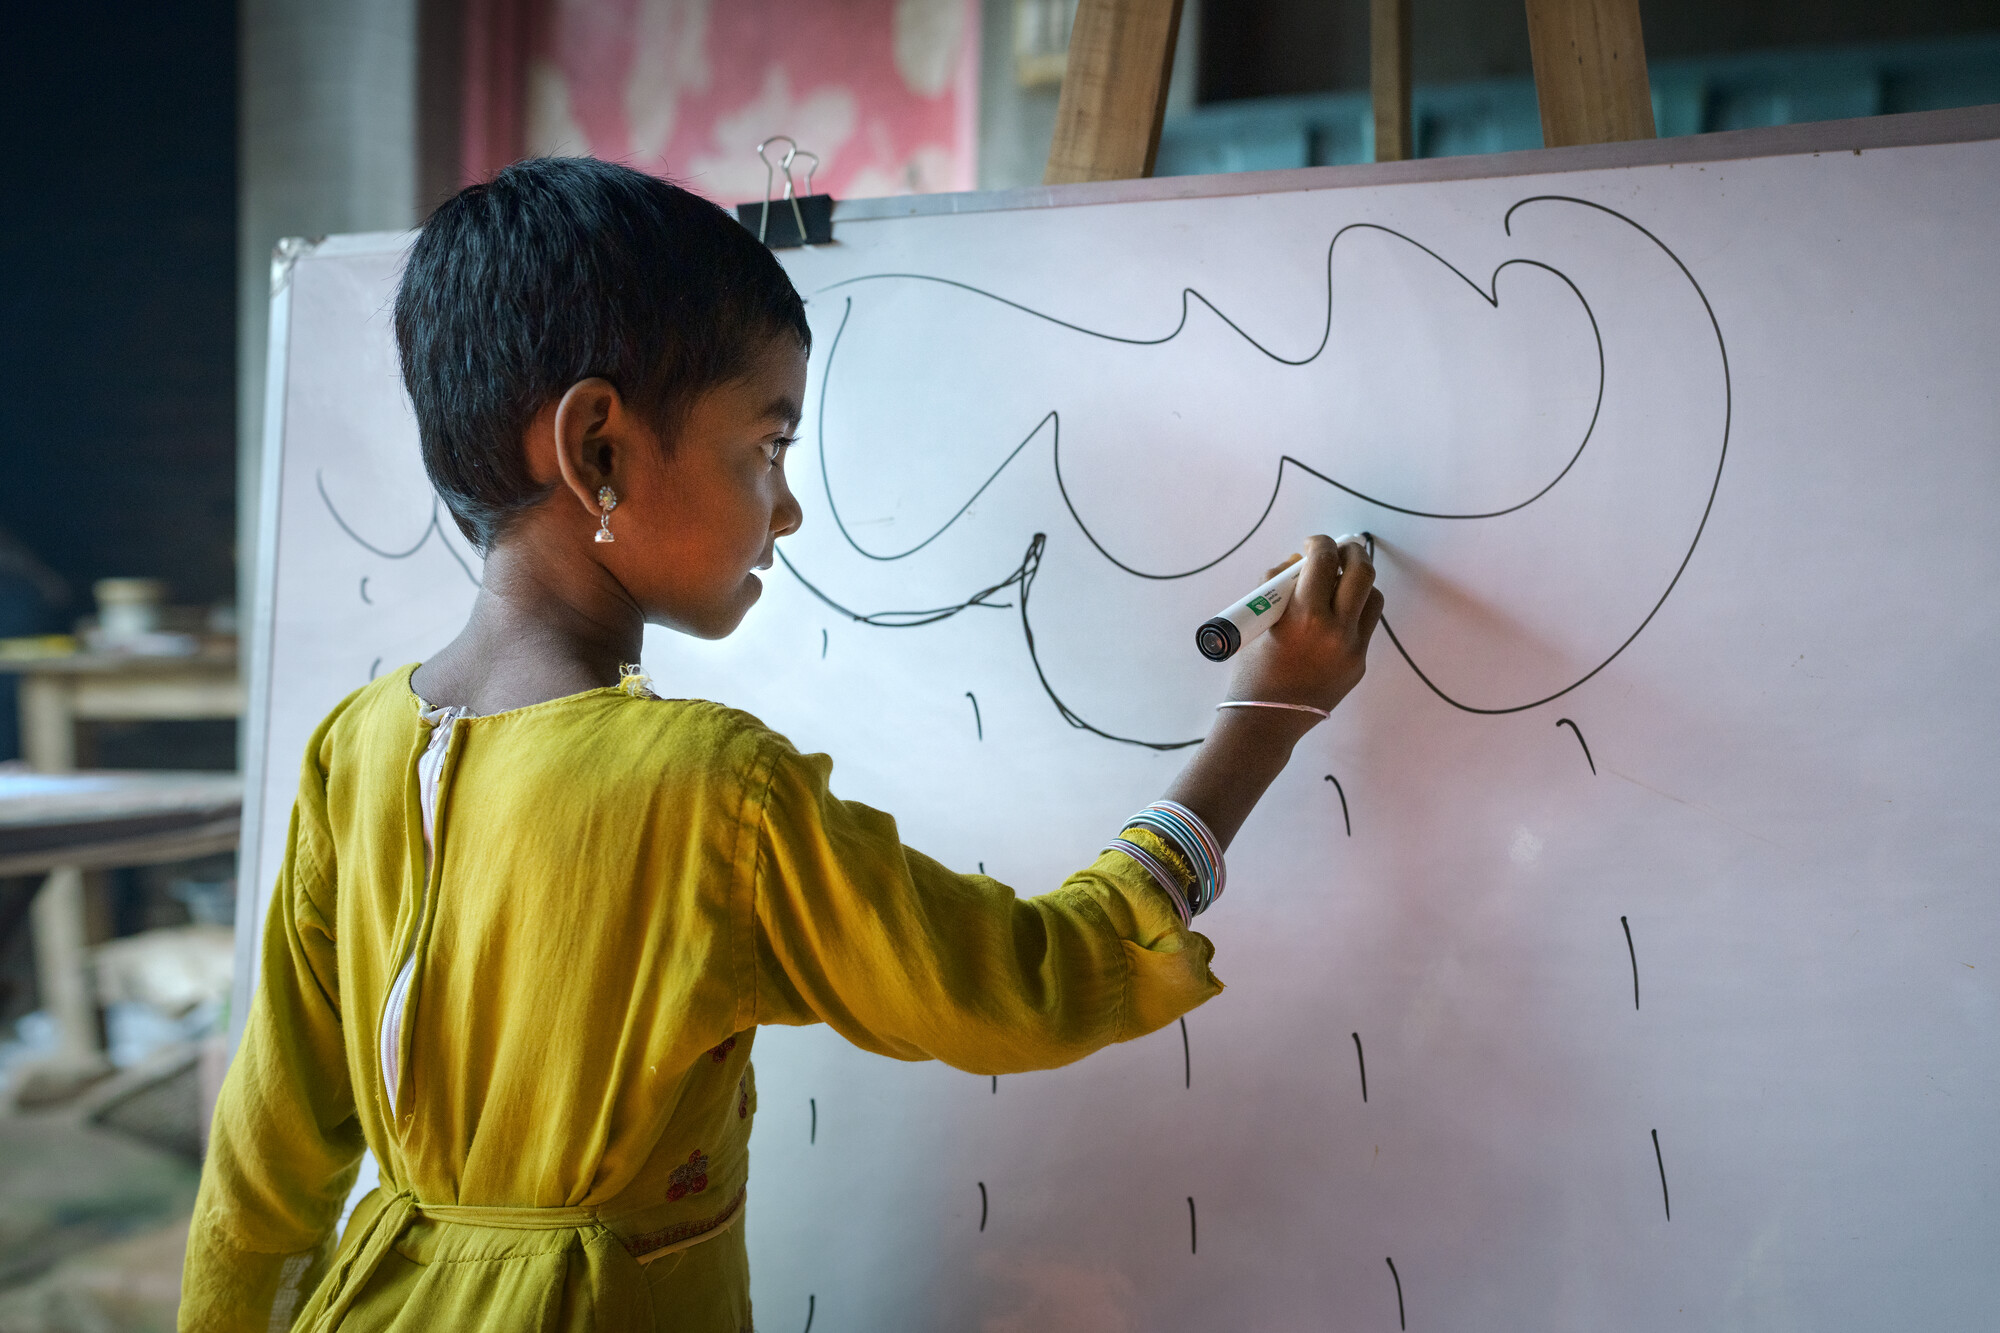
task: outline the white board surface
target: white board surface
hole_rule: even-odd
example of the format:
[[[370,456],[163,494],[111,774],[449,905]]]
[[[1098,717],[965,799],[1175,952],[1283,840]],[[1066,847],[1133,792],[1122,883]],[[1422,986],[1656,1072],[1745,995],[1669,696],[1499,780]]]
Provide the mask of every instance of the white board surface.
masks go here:
[[[807,518],[742,631],[718,645],[651,635],[645,662],[664,693],[723,698],[836,759],[835,790],[895,812],[909,843],[1033,893],[1052,888],[1163,787],[1183,756],[1110,740],[1199,737],[1225,676],[1194,653],[1192,631],[1310,531],[1371,530],[1390,612],[1364,685],[1303,747],[1231,852],[1229,894],[1203,922],[1228,992],[1178,1025],[1060,1071],[989,1079],[857,1053],[824,1029],[763,1031],[749,1229],[760,1328],[838,1330],[1861,1329],[1980,1326],[2000,1303],[2000,1081],[1996,1029],[2000,584],[2000,142],[1975,142],[1515,176],[845,220],[835,246],[786,256],[816,329],[808,421],[789,468]],[[259,901],[272,883],[305,736],[344,692],[445,642],[469,608],[479,567],[425,485],[387,323],[402,239],[351,238],[301,257],[280,300],[254,758],[263,807],[246,860]],[[1015,577],[982,605],[917,628],[857,623],[814,594],[860,614],[951,607]]]

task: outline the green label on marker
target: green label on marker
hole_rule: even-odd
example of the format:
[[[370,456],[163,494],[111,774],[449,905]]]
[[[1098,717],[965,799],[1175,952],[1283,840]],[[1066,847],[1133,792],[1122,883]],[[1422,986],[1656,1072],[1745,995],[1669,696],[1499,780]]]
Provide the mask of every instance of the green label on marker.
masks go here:
[[[1265,597],[1259,596],[1251,599],[1248,604],[1249,609],[1254,613],[1260,616],[1271,609],[1271,604]]]

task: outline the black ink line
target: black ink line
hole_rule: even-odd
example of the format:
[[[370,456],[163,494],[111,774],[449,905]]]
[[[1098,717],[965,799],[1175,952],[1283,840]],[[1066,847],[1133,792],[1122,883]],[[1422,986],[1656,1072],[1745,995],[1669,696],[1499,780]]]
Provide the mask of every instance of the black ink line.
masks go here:
[[[812,1325],[816,1303],[816,1295],[809,1293],[809,1297],[808,1318],[806,1322],[804,1333],[810,1333],[810,1329]]]
[[[1184,1087],[1191,1089],[1191,1054],[1185,1017],[1183,1016],[1179,1021],[1184,1051]]]
[[[371,681],[375,679],[382,661],[382,657],[378,657],[372,662],[368,678]]]
[[[1384,1257],[1394,1279],[1398,1303],[1399,1328],[1407,1329],[1402,1289],[1400,1283],[1400,1277],[1395,1268],[1392,1258]]]
[[[1190,1219],[1190,1234],[1191,1254],[1198,1253],[1198,1241],[1195,1202],[1192,1196],[1188,1196],[1187,1201]]]
[[[315,473],[316,486],[325,508],[338,527],[356,543],[373,554],[385,559],[400,560],[412,557],[435,535],[475,588],[483,584],[444,535],[439,518],[441,503],[434,494],[431,514],[427,523],[416,542],[403,551],[386,550],[366,540],[350,526],[336,508],[324,486],[323,469]]]
[[[1671,1207],[1664,1167],[1663,1157],[1660,1146],[1658,1132],[1656,1128],[1651,1131],[1663,1192],[1663,1202],[1667,1220],[1671,1220]]]
[[[997,1084],[998,1078],[996,1074],[991,1077],[991,1093],[997,1096]]]
[[[1326,774],[1324,780],[1333,784],[1339,797],[1347,836],[1352,837],[1352,828],[1348,805],[1345,799],[1344,790],[1336,777],[1331,774]]]
[[[811,1124],[809,1140],[809,1144],[816,1144],[817,1113],[816,1106],[816,1099],[809,1098],[809,1102],[811,1117]]]
[[[1592,774],[1596,773],[1593,759],[1587,743],[1581,733],[1580,729],[1572,719],[1565,717],[1558,719],[1555,725],[1559,728],[1566,725],[1572,730],[1584,752]]]
[[[1636,951],[1627,917],[1621,915],[1621,924],[1624,930],[1632,965],[1635,1010],[1639,1009],[1639,980],[1636,961]]]
[[[839,604],[804,577],[780,547],[777,557],[811,594],[852,621],[881,628],[914,628],[940,621],[975,607],[1004,607],[1010,604],[985,600],[1010,587],[1018,587],[1022,632],[1038,681],[1062,718],[1075,729],[1084,730],[1108,740],[1160,751],[1171,751],[1200,744],[1202,738],[1160,742],[1120,736],[1090,724],[1060,699],[1041,666],[1029,616],[1029,595],[1046,546],[1046,533],[1035,533],[1018,568],[1006,578],[954,606],[917,611],[891,611],[863,614]]]
[[[1360,491],[1285,455],[1272,496],[1257,524],[1243,538],[1208,563],[1180,574],[1149,573],[1124,565],[1096,540],[1076,513],[1062,482],[1059,460],[1056,468],[1059,490],[1092,544],[1118,567],[1141,578],[1174,579],[1211,568],[1247,542],[1274,507],[1285,464],[1291,464],[1365,503],[1417,518],[1474,519],[1498,517],[1522,509],[1543,497],[1571,471],[1590,441],[1601,410],[1605,380],[1602,336],[1588,302],[1568,277],[1550,265],[1524,258],[1506,260],[1494,269],[1486,289],[1435,252],[1410,237],[1378,224],[1356,223],[1342,227],[1329,242],[1326,261],[1326,313],[1321,340],[1311,353],[1298,359],[1284,357],[1259,342],[1196,289],[1183,287],[1180,319],[1172,331],[1157,338],[1133,338],[1110,334],[1065,321],[972,285],[931,275],[895,272],[856,276],[819,289],[814,296],[856,284],[884,281],[928,282],[959,289],[1095,339],[1136,346],[1157,346],[1174,340],[1187,326],[1191,299],[1202,303],[1230,329],[1270,360],[1294,368],[1315,362],[1330,341],[1333,307],[1333,256],[1340,241],[1349,231],[1376,231],[1405,242],[1444,266],[1496,310],[1499,305],[1498,284],[1501,273],[1516,265],[1545,270],[1569,287],[1592,326],[1599,358],[1599,384],[1593,416],[1575,452],[1558,474],[1530,497],[1500,509],[1476,513],[1431,512],[1398,505]],[[833,506],[835,524],[856,552],[879,561],[899,560],[926,547],[959,519],[1041,429],[1039,424],[940,528],[907,550],[889,555],[868,551],[856,542]],[[823,486],[833,507],[830,478],[826,462],[824,422],[828,383],[854,300],[849,296],[822,375],[818,412]]]
[[[824,627],[822,630],[822,659],[826,659],[829,642],[828,632]]]
[[[983,861],[978,862],[979,873],[982,875],[986,874],[984,867]]]
[[[361,598],[365,604],[372,605],[372,599],[369,598],[367,591],[367,584],[369,580],[367,576],[363,576],[360,580],[359,592]]]
[[[983,741],[983,724],[977,699],[971,691],[966,691],[965,695],[971,703],[975,714],[975,721],[978,739]]]
[[[979,1182],[978,1186],[981,1194],[981,1216],[978,1230],[983,1233],[987,1224],[988,1212],[988,1196],[986,1188],[983,1182]]]
[[[1256,340],[1197,290],[1184,287],[1180,322],[1168,334],[1152,338],[1127,337],[1086,328],[964,283],[931,275],[903,273],[863,275],[830,285],[821,292],[865,282],[897,280],[934,283],[963,290],[1084,335],[1129,345],[1154,346],[1176,338],[1187,326],[1191,300],[1197,300],[1259,352],[1285,366],[1302,366],[1317,358],[1327,347],[1332,319],[1333,251],[1348,230],[1380,230],[1435,259],[1498,309],[1500,274],[1513,265],[1542,269],[1568,286],[1591,324],[1599,362],[1599,383],[1592,417],[1576,451],[1560,471],[1536,493],[1510,506],[1477,513],[1424,511],[1365,494],[1289,455],[1281,456],[1273,492],[1263,512],[1244,536],[1210,561],[1174,573],[1141,570],[1118,559],[1091,533],[1067,492],[1060,466],[1060,416],[1055,410],[1046,414],[973,494],[937,531],[903,551],[883,554],[862,547],[844,525],[833,496],[826,452],[825,413],[834,360],[852,312],[853,298],[848,297],[822,374],[818,407],[818,427],[823,485],[838,529],[850,547],[866,558],[881,561],[901,559],[924,548],[951,527],[1046,426],[1053,426],[1051,448],[1058,489],[1073,520],[1098,552],[1119,569],[1140,578],[1165,580],[1187,577],[1215,566],[1249,541],[1272,513],[1289,465],[1370,505],[1415,517],[1449,520],[1487,519],[1518,511],[1543,498],[1570,473],[1595,433],[1604,397],[1605,361],[1602,333],[1589,302],[1565,273],[1539,261],[1516,258],[1496,266],[1485,288],[1415,239],[1374,224],[1356,223],[1340,229],[1329,243],[1327,265],[1327,314],[1321,341],[1309,355],[1297,359],[1280,356]],[[1725,400],[1725,413],[1715,474],[1700,522],[1675,573],[1637,628],[1600,663],[1571,683],[1537,700],[1503,707],[1478,707],[1451,697],[1419,667],[1386,619],[1382,625],[1400,656],[1425,686],[1450,706],[1478,715],[1501,715],[1535,709],[1577,689],[1608,667],[1644,632],[1676,588],[1704,534],[1723,477],[1733,419],[1733,391],[1726,347],[1711,301],[1680,257],[1649,229],[1610,207],[1575,197],[1542,194],[1518,201],[1503,216],[1503,228],[1510,237],[1513,213],[1530,204],[1555,202],[1595,209],[1638,231],[1674,263],[1702,302],[1717,341]],[[959,606],[932,613],[880,613],[895,620],[880,620],[848,612],[802,578],[788,559],[787,568],[818,597],[860,622],[904,626],[932,622],[977,604],[999,586]],[[1084,724],[1056,700],[1059,709],[1074,726],[1129,743]],[[1036,663],[1045,690],[1055,697]]]
[[[775,553],[787,569],[807,590],[824,604],[854,622],[878,628],[902,629],[923,627],[949,618],[969,609],[1010,609],[1013,603],[992,602],[985,599],[1018,583],[1023,575],[1020,568],[1000,583],[974,594],[963,602],[947,607],[916,610],[894,610],[870,613],[856,612],[834,600],[803,576],[781,547]]]
[[[1368,1102],[1368,1097],[1365,1068],[1365,1059],[1363,1055],[1362,1043],[1357,1031],[1352,1036],[1356,1051],[1360,1077],[1361,1092],[1364,1104]]]

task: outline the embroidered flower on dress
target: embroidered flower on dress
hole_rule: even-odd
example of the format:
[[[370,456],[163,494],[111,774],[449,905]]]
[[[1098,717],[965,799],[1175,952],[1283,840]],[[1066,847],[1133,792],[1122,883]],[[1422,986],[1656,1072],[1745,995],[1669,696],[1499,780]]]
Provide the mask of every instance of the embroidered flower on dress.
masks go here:
[[[719,1064],[724,1062],[737,1044],[737,1039],[732,1035],[722,1043],[706,1052],[713,1062]]]
[[[668,1201],[677,1201],[689,1194],[703,1192],[708,1186],[708,1176],[709,1158],[697,1148],[690,1155],[687,1162],[674,1168],[670,1175],[670,1183],[667,1195]]]

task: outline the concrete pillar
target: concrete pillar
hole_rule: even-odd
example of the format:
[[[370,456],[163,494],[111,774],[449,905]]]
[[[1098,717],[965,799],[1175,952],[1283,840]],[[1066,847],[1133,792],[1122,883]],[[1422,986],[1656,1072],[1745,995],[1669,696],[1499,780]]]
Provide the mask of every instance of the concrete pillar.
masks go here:
[[[280,238],[411,228],[457,184],[459,47],[455,0],[242,0],[239,237],[238,503],[239,603],[247,619],[253,605],[268,308],[272,248]]]

